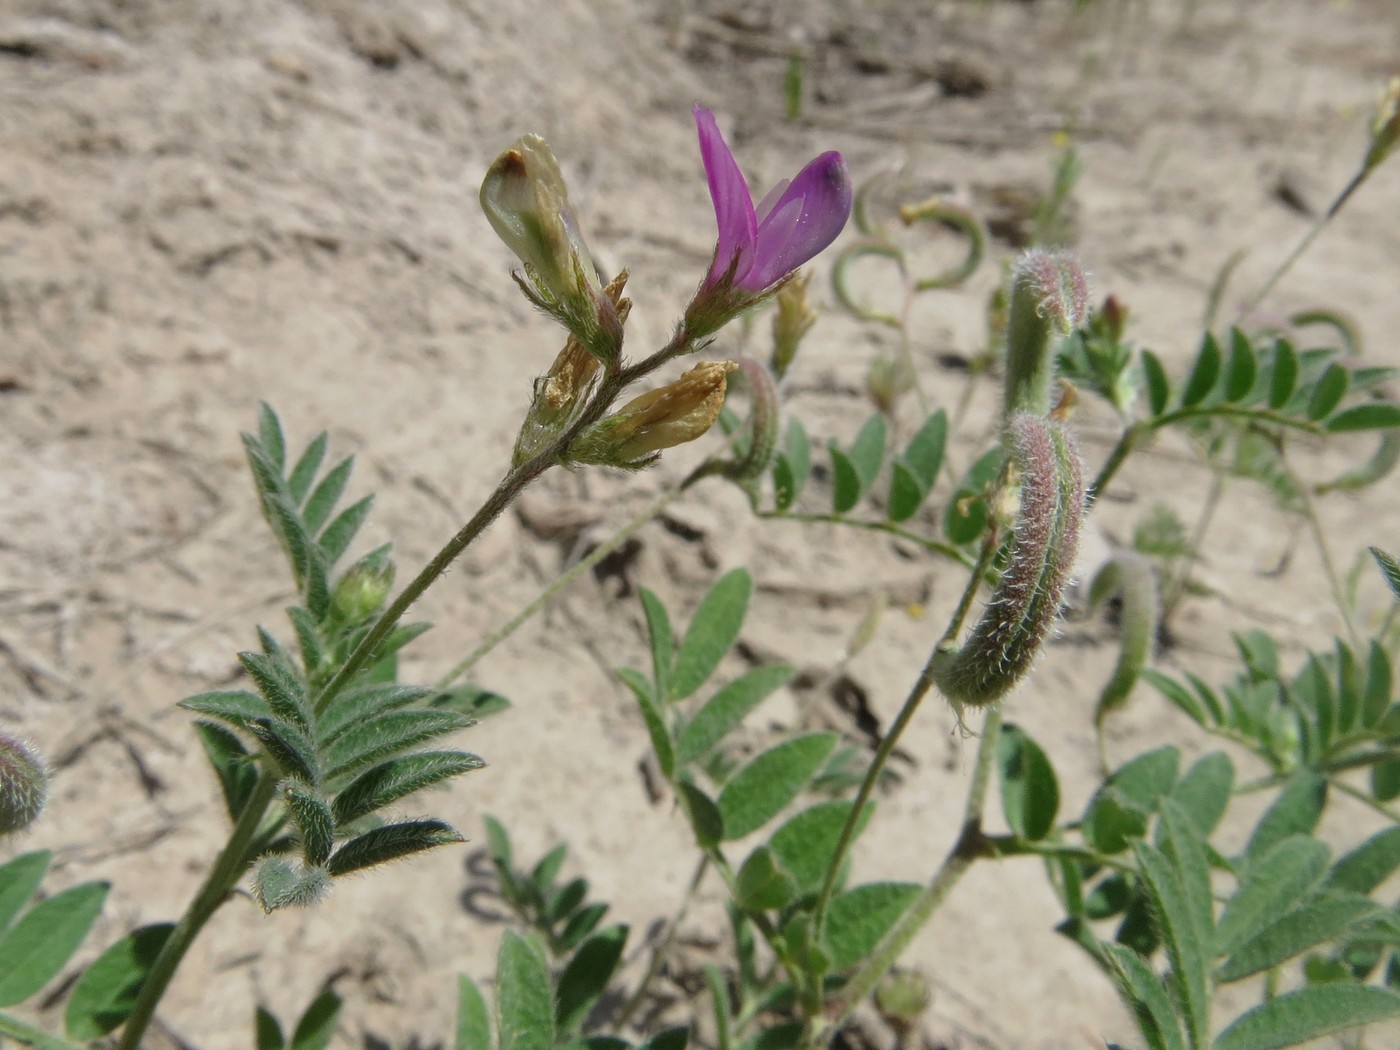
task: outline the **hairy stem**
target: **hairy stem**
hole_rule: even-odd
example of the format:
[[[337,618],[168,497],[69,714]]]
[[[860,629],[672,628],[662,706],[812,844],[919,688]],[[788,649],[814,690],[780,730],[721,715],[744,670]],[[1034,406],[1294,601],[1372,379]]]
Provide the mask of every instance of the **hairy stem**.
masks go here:
[[[930,881],[843,988],[840,999],[826,1022],[828,1030],[843,1024],[854,1008],[869,995],[975,861],[992,855],[981,827],[987,792],[1002,724],[1002,712],[998,706],[988,709],[983,725],[977,756],[965,805],[961,832],[956,842]]]
[[[117,1050],[134,1050],[138,1047],[161,999],[185,954],[207,922],[227,898],[246,870],[251,859],[250,846],[275,793],[277,777],[274,771],[265,768],[261,773],[225,846],[184,914],[164,944],[142,984],[133,1009],[125,1024]]]
[[[484,638],[475,649],[440,678],[435,685],[443,690],[461,678],[481,659],[551,602],[564,590],[614,552],[646,524],[658,516],[700,477],[697,471],[679,485],[667,490],[606,540],[549,583],[532,601],[517,612],[511,619]]]

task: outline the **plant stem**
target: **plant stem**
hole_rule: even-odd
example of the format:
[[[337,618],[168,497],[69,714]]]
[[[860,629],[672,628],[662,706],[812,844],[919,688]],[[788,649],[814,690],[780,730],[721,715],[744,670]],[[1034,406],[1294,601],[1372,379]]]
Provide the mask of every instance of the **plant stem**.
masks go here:
[[[962,550],[949,544],[929,538],[885,520],[861,519],[849,518],[839,514],[809,513],[794,513],[783,511],[761,511],[756,516],[763,520],[778,520],[839,525],[884,533],[917,544],[929,552],[939,554],[968,568],[975,566],[973,560]]]
[[[957,607],[943,635],[932,649],[926,662],[890,728],[882,738],[858,791],[857,795],[827,867],[814,911],[813,926],[818,941],[823,936],[826,915],[837,878],[853,840],[861,815],[890,756],[933,684],[933,667],[940,650],[958,634],[970,610],[972,602],[997,548],[994,536],[989,536]]]
[[[1189,540],[1187,552],[1183,555],[1173,558],[1168,568],[1169,586],[1165,587],[1159,620],[1159,629],[1164,631],[1186,590],[1192,563],[1196,560],[1224,492],[1224,478],[1221,469],[1213,468],[1209,487],[1201,511]],[[1180,564],[1181,570],[1178,575],[1177,569]]]
[[[1352,178],[1325,212],[1310,229],[1293,250],[1280,264],[1260,289],[1240,310],[1237,316],[1242,318],[1257,308],[1304,253],[1366,179],[1372,169],[1363,166]]]
[[[1360,651],[1361,644],[1351,605],[1348,601],[1318,514],[1312,488],[1300,480],[1285,459],[1283,463],[1290,479],[1301,496],[1305,516],[1308,522],[1318,551],[1321,564],[1334,600],[1342,617],[1349,640],[1353,649]]]
[[[683,898],[665,933],[652,952],[648,967],[636,989],[619,1012],[613,1023],[614,1030],[620,1033],[643,1003],[651,983],[660,972],[663,964],[675,940],[680,924],[684,919],[710,865],[710,856],[702,855]]]
[[[1002,722],[1002,710],[993,706],[986,714],[965,807],[961,833],[940,867],[926,886],[843,988],[834,1015],[826,1022],[828,1030],[842,1024],[854,1008],[870,994],[976,859],[988,857],[990,853],[982,828],[983,811]]]
[[[548,585],[527,605],[518,611],[515,616],[484,638],[474,650],[439,679],[435,687],[444,689],[463,676],[482,658],[547,605],[561,592],[615,551],[642,527],[661,513],[703,475],[697,470],[677,486],[669,489],[626,523],[604,542],[596,547]]]
[[[427,564],[386,609],[315,699],[314,710],[319,716],[354,676],[367,665],[407,610],[446,570],[476,537],[510,504],[523,488],[557,463],[580,433],[603,416],[623,388],[691,348],[693,339],[682,324],[664,348],[631,366],[608,365],[597,390],[586,406],[555,439],[529,459],[510,470],[475,514]]]
[[[125,1024],[117,1050],[136,1050],[168,985],[187,951],[203,927],[226,899],[246,870],[250,859],[250,846],[274,795],[278,777],[274,771],[265,768],[261,773],[225,846],[184,914],[164,944],[142,984],[133,1009]]]

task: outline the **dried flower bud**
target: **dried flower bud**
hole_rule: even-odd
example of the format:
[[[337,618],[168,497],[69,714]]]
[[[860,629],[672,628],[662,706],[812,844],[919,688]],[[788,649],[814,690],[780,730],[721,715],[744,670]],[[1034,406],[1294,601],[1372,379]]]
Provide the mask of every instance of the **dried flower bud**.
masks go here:
[[[1064,250],[1053,252],[1033,248],[1022,256],[1016,266],[1013,278],[1007,338],[1005,409],[1007,417],[1018,411],[1044,416],[1050,408],[1050,388],[1054,362],[1053,333],[1067,334],[1082,324],[1088,315],[1086,279],[1082,268],[1074,254]]]
[[[1057,618],[1076,555],[1085,494],[1080,461],[1071,436],[1063,426],[1025,413],[1017,413],[1008,421],[1006,437],[1011,464],[1020,471],[1021,494],[1008,565],[982,617],[962,647],[935,655],[934,680],[957,710],[987,706],[1000,700],[1028,671]]]
[[[809,275],[800,274],[781,286],[776,296],[777,310],[774,316],[772,329],[774,346],[771,363],[774,375],[779,379],[783,378],[796,354],[802,339],[818,319],[815,311],[810,307],[807,293],[810,279]]]
[[[336,584],[332,596],[332,608],[342,622],[357,623],[378,612],[390,594],[395,578],[395,567],[390,557],[392,545],[386,545],[369,553],[356,562],[344,573]]]
[[[696,439],[705,433],[715,421],[723,405],[728,375],[738,366],[732,361],[699,363],[670,385],[640,395],[614,414],[597,423],[582,435],[567,455],[572,462],[639,468],[647,462],[655,452]]]
[[[1391,78],[1377,108],[1371,127],[1371,142],[1363,164],[1364,170],[1369,171],[1383,162],[1400,141],[1400,75]]]
[[[0,835],[28,828],[39,815],[47,799],[48,773],[40,756],[25,742],[0,730]]]

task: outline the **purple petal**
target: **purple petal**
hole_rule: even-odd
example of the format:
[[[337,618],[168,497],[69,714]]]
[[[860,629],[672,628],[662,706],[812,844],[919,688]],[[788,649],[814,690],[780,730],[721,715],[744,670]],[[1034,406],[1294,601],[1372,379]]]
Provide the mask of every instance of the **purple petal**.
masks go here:
[[[797,174],[758,226],[752,266],[736,278],[745,288],[755,290],[770,286],[811,259],[834,241],[849,218],[852,206],[852,187],[843,159],[838,152],[827,152],[814,159]]]
[[[693,111],[698,133],[702,158],[716,215],[718,235],[716,257],[706,283],[713,283],[725,274],[734,262],[736,254],[742,255],[735,277],[738,282],[752,263],[757,226],[752,199],[746,180],[719,130],[711,110],[696,106]]]

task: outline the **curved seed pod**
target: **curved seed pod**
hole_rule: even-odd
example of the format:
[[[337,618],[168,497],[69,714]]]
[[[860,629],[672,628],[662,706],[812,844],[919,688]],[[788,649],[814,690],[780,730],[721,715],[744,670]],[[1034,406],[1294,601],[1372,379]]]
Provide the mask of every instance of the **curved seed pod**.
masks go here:
[[[47,799],[48,777],[46,768],[40,756],[25,742],[0,730],[0,835],[27,828],[39,816]]]
[[[967,250],[963,260],[938,274],[916,280],[914,287],[918,292],[956,287],[964,283],[980,265],[985,253],[986,237],[981,224],[971,212],[937,196],[922,203],[900,206],[899,214],[906,227],[920,221],[937,221],[955,229],[967,239]]]
[[[775,379],[768,367],[753,358],[741,356],[735,362],[750,391],[751,405],[748,423],[749,439],[746,446],[734,459],[719,464],[718,468],[724,476],[742,485],[752,485],[767,471],[772,462],[777,445],[780,423],[779,399]]]
[[[1120,596],[1122,606],[1120,615],[1121,639],[1119,655],[1111,678],[1101,691],[1095,715],[1095,724],[1101,728],[1108,716],[1125,705],[1143,667],[1149,658],[1158,617],[1159,598],[1154,571],[1148,559],[1131,552],[1121,552],[1105,563],[1095,576],[1089,591],[1089,607],[1095,608],[1115,595]]]
[[[1078,454],[1069,432],[1061,425],[1026,413],[1016,413],[1007,424],[1007,446],[1011,462],[1021,473],[1021,492],[1008,565],[982,617],[962,647],[936,653],[933,664],[933,680],[958,711],[968,707],[983,707],[998,702],[1029,669],[1058,616],[1065,588],[1074,564],[1085,498],[1084,482]]]

